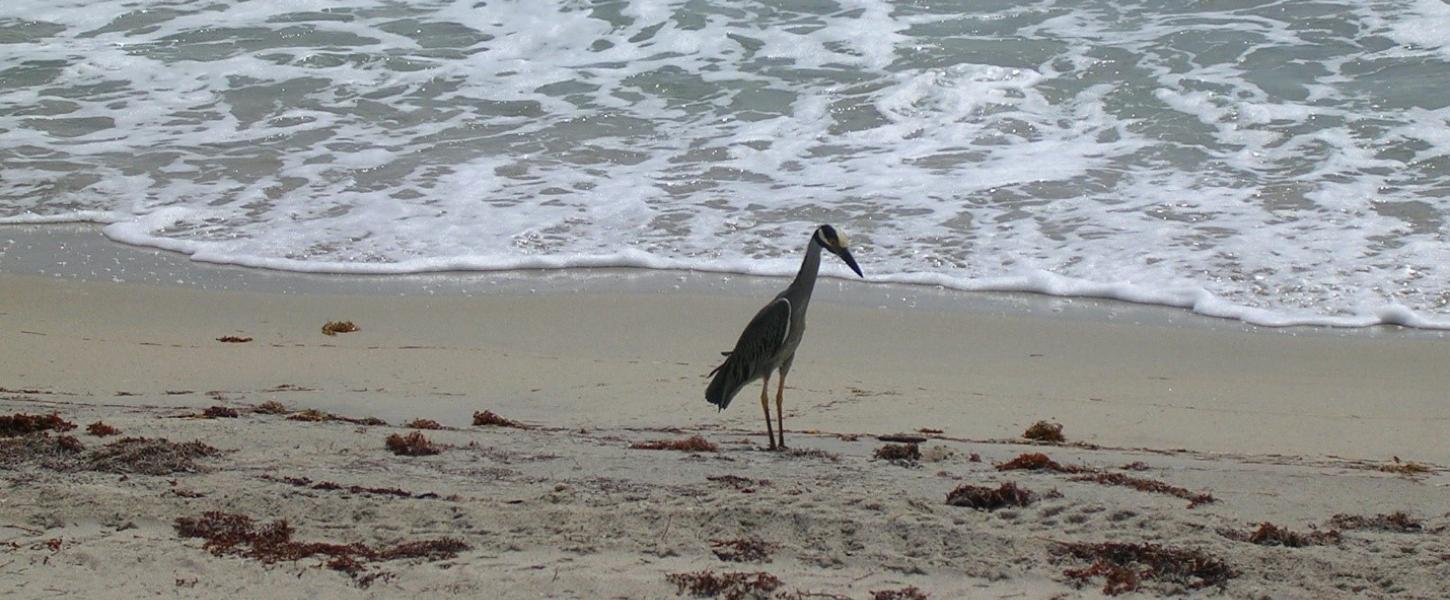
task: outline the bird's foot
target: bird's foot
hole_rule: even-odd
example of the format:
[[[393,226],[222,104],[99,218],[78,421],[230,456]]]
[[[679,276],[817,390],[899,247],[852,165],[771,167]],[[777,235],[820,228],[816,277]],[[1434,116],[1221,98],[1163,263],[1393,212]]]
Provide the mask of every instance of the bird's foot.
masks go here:
[[[777,446],[773,441],[767,448],[767,451],[777,451],[781,449],[781,448]]]

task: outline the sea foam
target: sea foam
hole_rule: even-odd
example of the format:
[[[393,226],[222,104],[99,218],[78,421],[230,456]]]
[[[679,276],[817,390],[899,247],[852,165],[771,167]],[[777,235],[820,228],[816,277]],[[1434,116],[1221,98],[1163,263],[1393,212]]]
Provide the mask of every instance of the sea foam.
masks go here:
[[[1443,2],[1194,5],[1095,1],[1046,5],[920,6],[869,0],[799,4],[707,1],[605,3],[436,2],[408,5],[380,1],[186,4],[109,0],[13,0],[0,7],[0,35],[10,59],[0,89],[0,223],[97,222],[112,240],[184,253],[199,261],[308,272],[377,273],[623,266],[784,276],[793,273],[811,228],[827,221],[848,232],[870,281],[1109,298],[1169,306],[1266,325],[1447,327],[1450,321],[1444,224],[1450,215],[1450,103],[1442,89],[1447,66]]]

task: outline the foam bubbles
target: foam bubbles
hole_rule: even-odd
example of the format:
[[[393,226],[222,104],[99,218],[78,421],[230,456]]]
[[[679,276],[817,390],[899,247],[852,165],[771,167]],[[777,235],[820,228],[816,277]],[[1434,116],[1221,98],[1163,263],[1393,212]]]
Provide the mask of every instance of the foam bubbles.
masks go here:
[[[1264,325],[1450,325],[1444,228],[1450,191],[1450,111],[1431,74],[1445,71],[1444,2],[1344,3],[1341,11],[1278,2],[1235,6],[1112,3],[963,9],[868,0],[792,4],[706,1],[599,4],[491,2],[128,3],[117,0],[12,0],[0,6],[10,64],[1,90],[0,223],[95,221],[113,240],[188,253],[194,260],[298,271],[365,273],[613,266],[790,275],[812,226],[828,221],[849,232],[869,279],[977,290],[1018,290],[1168,305]],[[827,276],[854,277],[842,265],[826,264]]]

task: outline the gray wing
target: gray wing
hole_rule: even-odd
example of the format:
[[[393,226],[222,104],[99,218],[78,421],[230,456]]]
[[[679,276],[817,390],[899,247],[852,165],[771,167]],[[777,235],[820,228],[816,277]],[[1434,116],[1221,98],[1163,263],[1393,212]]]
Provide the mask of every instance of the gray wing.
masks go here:
[[[706,391],[706,399],[723,409],[743,385],[765,374],[772,360],[784,349],[791,325],[791,304],[786,298],[778,298],[761,309],[746,327],[724,363],[711,373],[714,377]]]
[[[760,364],[776,356],[783,349],[791,327],[791,305],[788,299],[778,298],[761,309],[744,330],[731,354],[731,358],[739,358],[752,364]]]

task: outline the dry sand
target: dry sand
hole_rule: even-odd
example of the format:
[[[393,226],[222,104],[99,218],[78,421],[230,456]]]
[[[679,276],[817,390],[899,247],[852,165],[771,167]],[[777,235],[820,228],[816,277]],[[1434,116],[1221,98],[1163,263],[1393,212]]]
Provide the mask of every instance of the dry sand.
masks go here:
[[[1059,542],[1149,542],[1210,552],[1240,574],[1207,594],[1238,598],[1445,597],[1450,573],[1450,410],[1450,344],[1429,334],[1250,330],[1233,324],[1140,319],[1138,309],[1099,302],[1082,311],[949,309],[950,302],[851,301],[881,288],[828,281],[817,294],[810,330],[787,391],[787,442],[824,455],[767,453],[752,389],[721,414],[701,400],[704,378],[773,281],[538,294],[514,287],[472,297],[338,293],[216,292],[178,287],[69,281],[0,273],[0,414],[56,412],[82,426],[101,419],[130,435],[201,441],[226,451],[195,474],[149,475],[54,470],[27,463],[0,468],[0,585],[9,597],[394,597],[417,593],[449,597],[675,598],[668,574],[704,570],[772,573],[800,597],[870,598],[873,591],[915,586],[936,598],[1097,597],[1104,578],[1077,587],[1063,572],[1087,564],[1053,557]],[[299,540],[374,544],[453,536],[471,547],[451,559],[385,561],[366,572],[387,574],[365,587],[314,558],[273,563],[206,553],[200,540],[179,538],[173,520],[215,510],[289,521]],[[1420,532],[1347,529],[1337,544],[1295,548],[1261,546],[1225,536],[1267,521],[1304,533],[1329,530],[1333,514],[1374,516],[1399,510],[1423,522]],[[1058,462],[1165,482],[1218,499],[1193,509],[1181,498],[1071,479],[1071,474],[995,470],[992,466],[1025,452],[1045,452]],[[1007,480],[1054,499],[992,512],[945,505],[946,494],[961,483],[994,486]],[[433,419],[452,429],[424,432],[447,449],[437,456],[395,457],[382,441],[415,417]],[[873,459],[881,434],[939,428],[914,466]],[[302,422],[247,411],[268,400],[355,417],[380,417],[392,426]],[[778,545],[767,563],[732,563],[713,555],[710,542],[751,536]],[[682,438],[698,432],[722,450],[698,454],[630,449],[632,441]],[[1072,446],[1027,446],[1018,435],[1039,418],[1062,422]],[[420,498],[295,486],[279,479],[300,479],[438,495]],[[470,426],[471,414],[488,409],[538,427],[525,430]],[[238,408],[239,419],[180,418],[215,404]],[[319,327],[334,318],[353,320],[362,331],[327,338]],[[1410,476],[1381,470],[1396,457],[1430,469]],[[749,477],[748,493],[708,477]],[[1144,582],[1147,596],[1175,591],[1172,583]],[[237,345],[214,340],[230,334],[254,339]],[[90,448],[109,441],[73,431]]]

